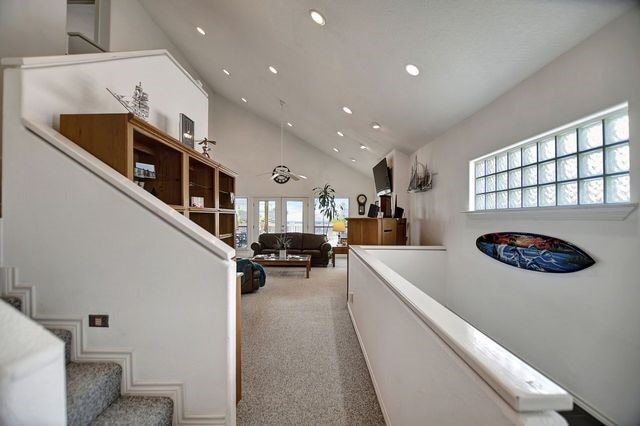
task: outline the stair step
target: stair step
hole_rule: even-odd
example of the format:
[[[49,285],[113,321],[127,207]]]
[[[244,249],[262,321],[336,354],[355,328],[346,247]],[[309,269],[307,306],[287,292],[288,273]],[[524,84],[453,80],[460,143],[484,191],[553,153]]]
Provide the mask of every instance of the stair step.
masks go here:
[[[173,417],[173,402],[171,398],[165,397],[133,396],[122,396],[93,421],[91,425],[117,425],[162,426],[171,425]]]
[[[71,348],[72,334],[69,330],[63,329],[49,329],[50,332],[55,335],[63,341],[65,345],[65,364],[69,364],[71,360]]]
[[[20,311],[22,310],[22,302],[20,298],[12,296],[2,296],[1,299],[15,308]]]
[[[70,362],[66,368],[67,390],[67,420],[69,425],[87,425],[108,407],[119,398],[122,372],[122,368],[119,364],[111,362]]]

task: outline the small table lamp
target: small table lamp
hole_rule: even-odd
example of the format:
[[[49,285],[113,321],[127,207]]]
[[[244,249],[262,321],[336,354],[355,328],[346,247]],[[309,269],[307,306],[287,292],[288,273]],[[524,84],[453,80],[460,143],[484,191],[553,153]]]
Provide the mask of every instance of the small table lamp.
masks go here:
[[[332,228],[334,232],[338,232],[338,241],[340,244],[341,237],[341,233],[346,231],[345,221],[338,220],[336,221],[335,221]]]

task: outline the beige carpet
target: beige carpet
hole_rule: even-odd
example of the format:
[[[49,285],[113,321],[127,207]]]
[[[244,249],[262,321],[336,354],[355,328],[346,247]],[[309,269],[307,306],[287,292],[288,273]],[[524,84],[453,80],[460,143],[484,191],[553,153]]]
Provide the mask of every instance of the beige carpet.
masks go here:
[[[310,280],[305,278],[301,268],[267,268],[267,284],[256,293],[243,295],[242,382],[242,399],[237,408],[237,421],[239,425],[373,425],[385,424],[359,344],[346,307],[346,259],[338,259],[336,268],[312,268]]]

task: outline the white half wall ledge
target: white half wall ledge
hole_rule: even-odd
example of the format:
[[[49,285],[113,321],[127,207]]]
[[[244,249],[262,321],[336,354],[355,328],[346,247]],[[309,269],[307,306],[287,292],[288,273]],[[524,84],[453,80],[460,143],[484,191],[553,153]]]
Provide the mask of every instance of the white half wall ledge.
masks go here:
[[[194,223],[146,191],[140,191],[136,185],[104,163],[93,156],[53,129],[36,123],[26,118],[22,118],[22,123],[26,129],[38,136],[64,154],[103,180],[107,182],[124,195],[140,205],[219,258],[225,260],[231,260],[236,256],[235,250]]]
[[[464,320],[459,316],[416,287],[367,251],[366,246],[351,246],[350,253],[357,257],[397,295],[407,306],[457,354],[508,404],[517,412],[554,411],[572,410],[573,398],[568,392]]]
[[[594,221],[624,221],[637,207],[639,203],[626,203],[622,204],[563,206],[543,208],[538,207],[532,208],[501,209],[491,210],[463,211],[470,219],[490,220],[548,220],[552,221],[559,220]]]
[[[4,68],[34,68],[60,66],[88,63],[93,63],[125,59],[136,58],[159,56],[167,56],[176,66],[202,93],[207,99],[209,96],[201,82],[193,77],[166,49],[158,49],[156,50],[96,53],[88,54],[77,54],[61,56],[21,57],[9,57],[0,59],[0,65]]]

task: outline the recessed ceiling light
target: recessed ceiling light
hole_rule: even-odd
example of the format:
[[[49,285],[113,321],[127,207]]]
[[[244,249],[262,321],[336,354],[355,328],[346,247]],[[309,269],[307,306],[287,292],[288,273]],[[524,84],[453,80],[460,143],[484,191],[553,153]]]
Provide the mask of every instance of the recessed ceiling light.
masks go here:
[[[337,133],[340,137],[344,137],[344,135],[341,131],[337,131]]]
[[[372,122],[371,125],[372,128],[377,130],[381,128],[381,125],[380,124],[376,122]]]
[[[204,30],[200,27],[198,27],[200,26],[196,27],[196,29],[201,35],[205,35],[206,34]]]
[[[274,74],[278,74],[278,70],[274,67],[273,66],[269,66],[268,68],[270,72]]]
[[[352,158],[351,157],[351,162],[354,162],[355,164],[356,160],[357,159]]]
[[[291,122],[287,122],[287,124],[289,127],[293,127],[293,124]]]
[[[338,148],[334,147],[333,150],[338,153],[339,152],[340,152]]]
[[[321,26],[323,26],[327,23],[323,15],[319,12],[315,10],[311,9],[309,12],[311,17],[314,22]]]
[[[241,98],[242,102],[247,103],[247,99],[243,97]]]
[[[352,114],[352,110],[348,107],[347,106],[343,106],[342,109],[345,113],[350,114]]]
[[[416,76],[419,75],[420,71],[418,67],[412,64],[407,64],[405,68],[406,72],[410,75],[412,76]]]
[[[361,144],[360,147],[361,150],[366,150],[367,148],[366,146]]]
[[[224,68],[222,69],[223,73],[224,73],[228,76],[230,76],[230,72],[226,69]]]

